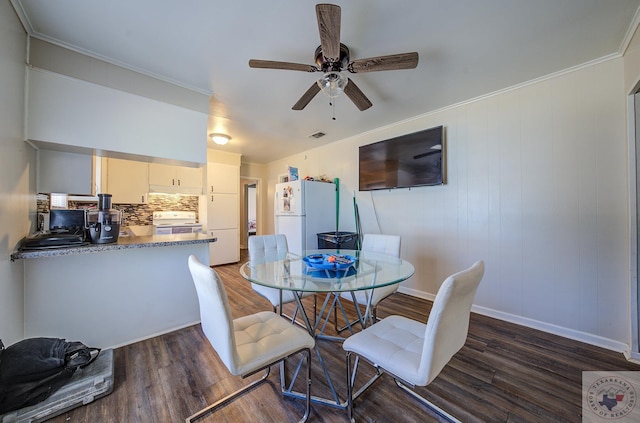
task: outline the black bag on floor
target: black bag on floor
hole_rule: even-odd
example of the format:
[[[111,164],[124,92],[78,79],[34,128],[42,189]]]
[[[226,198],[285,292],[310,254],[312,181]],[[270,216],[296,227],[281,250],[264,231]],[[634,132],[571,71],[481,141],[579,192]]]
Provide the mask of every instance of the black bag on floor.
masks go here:
[[[36,404],[44,400],[67,382],[78,368],[84,368],[98,357],[100,349],[89,347],[80,342],[68,342],[64,339],[52,338],[31,338],[15,343],[5,349],[0,340],[0,415],[10,411]]]

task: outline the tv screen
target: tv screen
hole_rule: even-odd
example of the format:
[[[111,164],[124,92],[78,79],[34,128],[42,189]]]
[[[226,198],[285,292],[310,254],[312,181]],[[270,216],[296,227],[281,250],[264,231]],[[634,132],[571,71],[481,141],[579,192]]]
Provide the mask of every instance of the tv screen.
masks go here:
[[[360,191],[383,189],[404,188],[444,184],[443,154],[444,144],[444,126],[440,126],[359,147],[359,187]]]

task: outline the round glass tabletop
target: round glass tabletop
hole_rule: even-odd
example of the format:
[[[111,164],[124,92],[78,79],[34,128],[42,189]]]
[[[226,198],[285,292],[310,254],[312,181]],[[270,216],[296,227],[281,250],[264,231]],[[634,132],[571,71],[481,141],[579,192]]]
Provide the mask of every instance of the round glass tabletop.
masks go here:
[[[414,266],[405,260],[399,258],[378,253],[350,250],[308,250],[303,257],[288,252],[285,256],[268,258],[260,260],[251,260],[241,266],[240,271],[243,277],[252,282],[265,286],[280,289],[309,292],[343,292],[363,290],[399,283],[414,275]]]

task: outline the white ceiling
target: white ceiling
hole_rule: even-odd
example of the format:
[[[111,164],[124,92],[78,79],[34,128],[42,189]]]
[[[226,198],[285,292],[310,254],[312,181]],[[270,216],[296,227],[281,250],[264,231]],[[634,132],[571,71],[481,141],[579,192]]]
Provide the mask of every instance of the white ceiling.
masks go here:
[[[30,35],[211,95],[209,131],[222,129],[234,138],[221,150],[243,153],[243,162],[263,163],[426,113],[456,103],[601,58],[622,53],[640,0],[351,0],[334,2],[342,7],[341,41],[351,49],[351,60],[414,51],[419,52],[419,63],[416,69],[350,75],[374,105],[362,113],[344,96],[337,98],[334,121],[327,97],[319,93],[303,111],[294,111],[290,108],[321,74],[279,70],[249,69],[249,58],[314,64],[314,52],[320,43],[315,12],[315,2],[296,0],[254,0],[232,1],[210,0],[12,0],[15,7],[23,10]],[[309,139],[309,135],[317,131],[328,134],[320,139]]]

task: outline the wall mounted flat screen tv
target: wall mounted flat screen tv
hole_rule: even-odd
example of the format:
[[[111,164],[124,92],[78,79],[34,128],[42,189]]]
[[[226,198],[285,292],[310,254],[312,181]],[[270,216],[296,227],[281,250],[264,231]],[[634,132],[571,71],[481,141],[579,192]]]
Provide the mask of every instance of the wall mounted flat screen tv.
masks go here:
[[[359,147],[359,191],[386,189],[405,188],[443,184],[445,180],[444,143],[444,126],[440,126]]]

